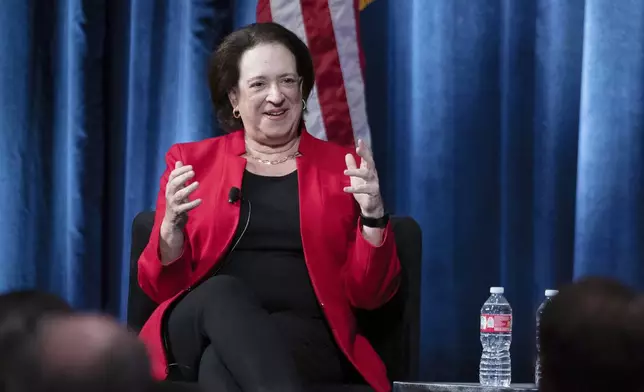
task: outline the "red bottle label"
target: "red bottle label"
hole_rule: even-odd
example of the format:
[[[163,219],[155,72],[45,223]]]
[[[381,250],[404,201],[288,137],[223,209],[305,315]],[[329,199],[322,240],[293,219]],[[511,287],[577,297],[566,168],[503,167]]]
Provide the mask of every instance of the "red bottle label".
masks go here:
[[[508,333],[512,331],[512,315],[502,315],[498,314],[494,315],[486,314],[482,314],[480,318],[480,331],[484,333]]]

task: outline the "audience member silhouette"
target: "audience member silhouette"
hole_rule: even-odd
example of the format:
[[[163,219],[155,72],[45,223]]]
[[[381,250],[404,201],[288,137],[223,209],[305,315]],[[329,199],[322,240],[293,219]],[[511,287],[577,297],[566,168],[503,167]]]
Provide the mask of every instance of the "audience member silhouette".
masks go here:
[[[566,286],[560,292],[544,310],[540,328],[541,353],[543,376],[540,389],[545,392],[569,392],[644,391],[644,379],[642,375],[644,368],[644,303],[635,291],[616,281],[606,278],[590,277]]]
[[[34,290],[13,292],[0,295],[0,392],[130,392],[195,391],[195,387],[164,383],[154,383],[151,376],[148,355],[144,345],[135,335],[109,317],[75,313],[64,300],[52,294]]]
[[[32,290],[24,290],[7,293],[0,295],[0,391],[20,391],[20,378],[29,378],[29,369],[22,368],[26,360],[26,349],[34,339],[39,321],[45,316],[59,314],[70,314],[73,310],[64,300],[53,294]]]
[[[136,336],[108,317],[76,314],[51,316],[41,320],[37,329],[36,338],[23,346],[24,351],[14,377],[14,389],[7,392],[87,392],[143,392],[152,390],[153,384],[146,349]]]
[[[10,338],[16,333],[32,333],[39,319],[45,315],[60,313],[71,313],[72,309],[65,301],[56,295],[35,290],[24,290],[11,292],[0,295],[0,346],[3,340]]]

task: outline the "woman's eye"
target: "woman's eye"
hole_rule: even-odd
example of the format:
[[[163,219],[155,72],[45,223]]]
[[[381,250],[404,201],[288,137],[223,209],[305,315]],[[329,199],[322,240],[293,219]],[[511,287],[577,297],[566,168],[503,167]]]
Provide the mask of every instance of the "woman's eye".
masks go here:
[[[252,83],[250,87],[253,88],[258,88],[263,86],[263,83],[261,82],[256,82]]]
[[[292,84],[296,82],[296,80],[292,78],[287,78],[283,80],[285,84]]]

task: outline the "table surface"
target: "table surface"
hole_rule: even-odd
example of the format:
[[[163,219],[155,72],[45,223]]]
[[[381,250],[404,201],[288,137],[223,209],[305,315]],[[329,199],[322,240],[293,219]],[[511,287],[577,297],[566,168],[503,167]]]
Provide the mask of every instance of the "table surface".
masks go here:
[[[434,382],[430,383],[416,382],[394,382],[393,388],[393,392],[478,392],[519,392],[538,391],[537,387],[533,384],[511,384],[510,387],[484,387],[477,383],[446,383]]]

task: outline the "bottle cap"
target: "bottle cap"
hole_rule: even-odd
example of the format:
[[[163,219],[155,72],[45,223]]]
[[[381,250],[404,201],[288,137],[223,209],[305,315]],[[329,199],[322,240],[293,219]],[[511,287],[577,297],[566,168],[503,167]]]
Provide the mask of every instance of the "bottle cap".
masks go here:
[[[504,294],[504,288],[502,287],[491,287],[490,289],[490,293],[493,294]]]
[[[546,289],[545,292],[545,296],[548,297],[552,297],[558,294],[558,290],[550,289]]]

